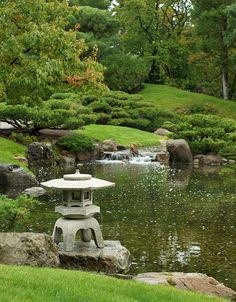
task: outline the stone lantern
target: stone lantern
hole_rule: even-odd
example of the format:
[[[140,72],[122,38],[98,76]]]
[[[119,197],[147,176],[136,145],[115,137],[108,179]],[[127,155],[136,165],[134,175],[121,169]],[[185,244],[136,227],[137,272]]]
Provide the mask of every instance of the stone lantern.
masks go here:
[[[93,205],[93,190],[102,188],[111,187],[115,185],[114,183],[95,178],[88,174],[82,174],[78,171],[74,174],[64,175],[62,179],[56,179],[41,183],[42,187],[51,188],[62,190],[63,194],[63,204],[55,207],[55,212],[59,213],[63,216],[57,220],[54,227],[53,236],[54,242],[59,243],[61,235],[63,236],[63,250],[66,252],[70,252],[74,250],[75,240],[77,232],[80,231],[82,242],[90,242],[93,236],[95,244],[99,248],[104,248],[104,243],[99,223],[93,216],[96,214],[100,213],[100,207]]]

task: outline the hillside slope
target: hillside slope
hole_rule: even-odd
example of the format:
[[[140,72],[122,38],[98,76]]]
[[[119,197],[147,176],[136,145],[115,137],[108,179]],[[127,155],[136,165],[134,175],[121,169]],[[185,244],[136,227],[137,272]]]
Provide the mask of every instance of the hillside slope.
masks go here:
[[[236,119],[236,101],[228,101],[211,96],[186,91],[165,85],[146,84],[144,90],[140,93],[143,97],[145,101],[148,101],[156,104],[160,109],[168,111],[175,111],[178,109],[189,108],[189,107],[207,104],[213,105],[217,109],[217,113],[230,118]]]
[[[19,165],[23,167],[26,167],[26,164],[18,160],[14,159],[15,156],[24,157],[25,157],[25,155],[26,147],[17,143],[14,142],[8,139],[6,139],[2,137],[0,137],[0,164],[2,163],[15,164]]]
[[[90,137],[91,138],[101,141],[108,139],[111,139],[122,145],[128,146],[133,143],[137,144],[139,147],[146,146],[155,146],[159,145],[159,141],[160,137],[152,133],[151,133],[137,129],[126,127],[107,125],[98,125],[93,124],[85,126],[83,130],[76,130],[77,133],[80,133]]]

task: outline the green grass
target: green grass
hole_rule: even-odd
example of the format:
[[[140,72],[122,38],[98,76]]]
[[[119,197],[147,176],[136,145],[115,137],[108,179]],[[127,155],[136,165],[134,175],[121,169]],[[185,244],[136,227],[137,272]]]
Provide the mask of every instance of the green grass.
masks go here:
[[[76,132],[83,134],[97,140],[102,141],[107,139],[111,139],[116,141],[117,143],[128,146],[133,143],[135,143],[139,146],[150,146],[159,145],[159,141],[160,137],[152,133],[147,132],[132,128],[116,126],[106,125],[87,125],[89,126],[85,126],[84,130],[76,130]]]
[[[16,164],[22,166],[22,167],[26,167],[26,164],[21,162],[21,161],[14,159],[15,156],[25,157],[25,153],[26,147],[22,145],[16,143],[7,139],[0,137],[0,163],[5,163]]]
[[[77,271],[73,271],[56,269],[8,266],[0,265],[0,302],[53,302],[51,301],[59,302],[124,302],[189,302],[223,302],[224,300],[217,298],[175,289],[170,287],[160,287],[128,281],[120,280],[114,278],[98,275]]]
[[[207,95],[194,93],[187,91],[164,85],[146,84],[144,90],[140,93],[145,100],[156,104],[158,108],[168,111],[174,111],[177,109],[190,107],[193,105],[202,105],[207,103],[215,106],[215,107],[221,115],[229,117],[236,119],[236,101],[228,101]]]

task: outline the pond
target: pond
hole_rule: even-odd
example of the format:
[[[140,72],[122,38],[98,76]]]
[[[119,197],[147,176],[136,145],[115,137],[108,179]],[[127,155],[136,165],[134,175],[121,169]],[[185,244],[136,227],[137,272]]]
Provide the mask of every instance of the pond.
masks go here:
[[[202,272],[214,277],[236,290],[236,171],[235,167],[195,169],[191,166],[185,167],[178,166],[173,168],[152,164],[84,164],[80,170],[84,173],[90,173],[94,176],[117,183],[115,188],[96,191],[93,202],[101,207],[101,214],[99,219],[105,239],[118,240],[131,251],[132,263],[129,273],[134,274],[151,271],[169,271]],[[52,233],[53,227],[58,214],[53,213],[55,204],[60,204],[60,195],[53,195],[42,198],[42,203],[32,215],[29,220],[15,226],[15,231],[30,231]]]

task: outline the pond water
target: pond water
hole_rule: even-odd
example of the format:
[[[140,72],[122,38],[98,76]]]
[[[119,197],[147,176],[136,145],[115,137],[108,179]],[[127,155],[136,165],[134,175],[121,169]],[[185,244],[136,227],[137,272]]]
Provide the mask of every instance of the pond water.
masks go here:
[[[98,219],[101,224],[104,238],[111,240],[118,240],[131,251],[132,263],[129,273],[134,274],[151,271],[169,271],[202,272],[214,277],[232,288],[236,289],[236,171],[235,167],[214,168],[200,169],[195,169],[191,166],[170,168],[154,164],[84,164],[80,170],[84,173],[90,173],[94,176],[111,181],[116,182],[116,187],[95,192],[93,202],[101,207],[101,214]],[[41,204],[32,215],[29,220],[16,225],[14,231],[28,231],[45,232],[51,234],[57,215],[53,212],[55,204],[60,204],[60,195],[55,194],[42,198]]]

